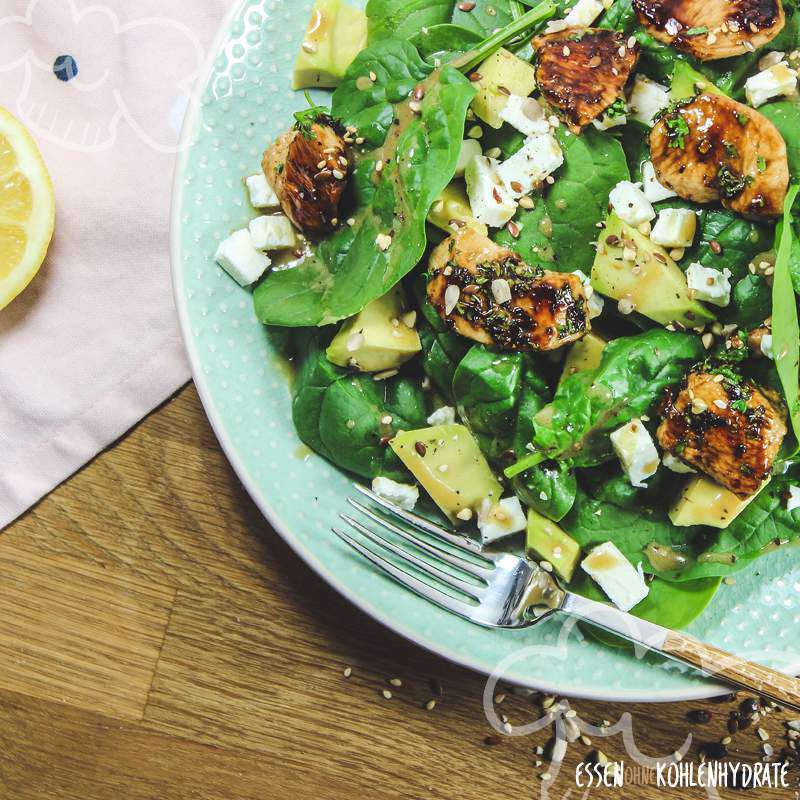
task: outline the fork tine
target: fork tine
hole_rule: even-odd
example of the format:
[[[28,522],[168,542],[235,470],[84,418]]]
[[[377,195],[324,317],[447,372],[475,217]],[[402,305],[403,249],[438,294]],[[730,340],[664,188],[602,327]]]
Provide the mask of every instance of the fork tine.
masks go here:
[[[340,514],[339,516],[372,542],[388,550],[404,560],[412,564],[425,573],[431,574],[443,583],[451,588],[456,589],[479,601],[482,594],[482,589],[447,572],[435,565],[420,558],[404,548],[398,546],[376,533],[367,528],[356,520],[344,514]]]
[[[434,543],[426,542],[413,534],[395,525],[363,505],[348,497],[347,502],[370,519],[427,553],[456,567],[480,579],[487,580],[494,568],[482,567],[457,556]]]
[[[349,535],[332,527],[332,532],[374,565],[387,573],[397,582],[426,599],[453,613],[470,620],[474,607],[447,594],[425,583],[412,574],[390,562],[359,543]]]
[[[358,483],[354,483],[355,489],[377,504],[420,530],[445,540],[452,545],[467,551],[494,564],[495,560],[491,554],[482,552],[481,545],[467,537],[451,533],[440,526],[414,513],[401,508],[393,503],[379,496],[366,487]]]

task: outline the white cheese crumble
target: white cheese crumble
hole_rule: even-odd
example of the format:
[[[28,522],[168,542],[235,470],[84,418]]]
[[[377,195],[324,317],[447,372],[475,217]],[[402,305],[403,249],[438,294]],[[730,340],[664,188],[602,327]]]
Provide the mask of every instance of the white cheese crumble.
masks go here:
[[[677,196],[675,192],[662,185],[658,180],[656,176],[655,168],[652,162],[648,160],[642,163],[641,170],[644,196],[652,203],[657,202]]]
[[[494,503],[488,498],[484,499],[479,512],[477,523],[484,545],[525,529],[527,525],[527,520],[519,500],[516,496],[511,496]]]
[[[759,348],[763,356],[771,360],[774,360],[773,342],[773,338],[771,334],[764,334],[761,338]]]
[[[558,32],[572,26],[583,27],[589,27],[600,15],[604,10],[606,6],[599,0],[578,0],[563,19],[550,22],[546,30],[547,33]]]
[[[592,125],[599,130],[606,130],[627,124],[627,115],[623,114],[609,115],[607,112],[592,120]]]
[[[610,436],[612,445],[625,473],[633,486],[642,488],[646,488],[645,480],[656,473],[660,460],[658,453],[650,435],[641,419],[635,418],[614,432]]]
[[[642,572],[633,566],[613,542],[608,541],[593,548],[581,563],[583,570],[597,583],[613,604],[623,611],[629,611],[646,597],[649,591]]]
[[[297,239],[294,227],[288,217],[280,215],[261,216],[249,222],[249,229],[254,246],[261,250],[277,250],[294,248],[297,244]]]
[[[415,506],[419,498],[419,491],[417,486],[400,483],[385,477],[375,477],[372,482],[372,491],[377,495],[390,502],[406,510],[412,510]]]
[[[729,305],[731,288],[730,281],[731,272],[727,268],[721,271],[713,268],[705,267],[697,262],[693,262],[686,270],[687,284],[693,299],[697,299],[721,307],[725,307]]]
[[[258,174],[252,175],[245,179],[246,186],[249,194],[250,203],[252,207],[257,209],[266,208],[277,208],[280,204],[279,200],[263,172]]]
[[[664,466],[671,471],[678,474],[691,474],[697,472],[694,469],[669,452],[665,452],[662,461]]]
[[[473,215],[477,221],[492,227],[501,227],[512,218],[518,206],[497,174],[497,160],[475,155],[465,168],[465,178],[468,196]]]
[[[580,270],[576,270],[572,274],[576,275],[581,281],[584,288],[584,293],[587,299],[587,306],[589,319],[593,319],[600,315],[603,311],[605,302],[602,296],[598,293],[594,291],[590,281],[590,277]]]
[[[620,219],[634,227],[651,220],[655,217],[656,213],[639,186],[626,179],[616,184],[609,194],[609,202]]]
[[[631,117],[649,126],[653,126],[654,118],[658,112],[669,105],[669,92],[667,87],[650,80],[642,75],[636,75],[628,102],[631,112]]]
[[[777,63],[764,69],[748,78],[745,84],[745,93],[748,103],[752,106],[757,108],[772,98],[794,94],[797,89],[797,72],[788,67],[785,63]]]
[[[786,507],[787,511],[792,511],[800,507],[800,486],[793,485],[789,487],[789,496],[787,500],[787,505]]]
[[[514,94],[510,94],[503,109],[499,113],[500,118],[517,130],[527,136],[539,133],[545,133],[549,131],[549,125],[545,118],[543,108],[535,99]]]
[[[465,139],[462,142],[455,173],[455,177],[463,177],[468,163],[476,156],[480,156],[482,152],[480,142],[476,139]]]
[[[659,211],[657,220],[650,233],[650,239],[654,243],[667,248],[687,248],[692,245],[696,231],[697,223],[697,216],[693,210],[680,208],[666,208]]]
[[[215,260],[227,273],[243,287],[251,285],[260,278],[272,262],[269,257],[254,246],[249,229],[242,229],[235,232],[220,243],[215,254]]]
[[[437,425],[447,425],[455,423],[455,409],[450,406],[442,406],[431,413],[427,418],[427,423],[432,426]]]
[[[526,139],[521,149],[497,167],[497,174],[507,189],[510,197],[516,199],[531,192],[537,184],[546,178],[563,164],[563,153],[556,139],[550,134],[535,134]]]

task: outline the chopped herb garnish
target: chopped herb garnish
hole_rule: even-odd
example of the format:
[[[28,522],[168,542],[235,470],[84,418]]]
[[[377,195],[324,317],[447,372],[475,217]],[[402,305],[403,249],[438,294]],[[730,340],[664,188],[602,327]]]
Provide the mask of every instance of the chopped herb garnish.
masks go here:
[[[709,30],[707,26],[698,26],[687,29],[684,33],[685,36],[695,36],[708,34]]]
[[[733,143],[726,140],[723,140],[722,144],[728,157],[733,158],[737,158],[739,155],[738,149],[736,147]]]
[[[727,165],[723,164],[719,169],[715,181],[716,185],[724,198],[730,199],[736,197],[741,194],[747,184],[746,178],[733,170]]]
[[[766,160],[764,156],[758,155],[756,162],[758,171],[762,173],[766,170]]]
[[[624,116],[627,112],[626,104],[624,98],[620,97],[615,100],[606,110],[606,115],[610,117]]]
[[[334,122],[329,114],[329,110],[327,107],[314,105],[313,101],[308,92],[306,90],[305,95],[306,100],[309,105],[307,109],[294,113],[295,123],[295,129],[307,138],[314,138],[314,134],[312,130],[312,125],[318,123],[335,127]]]
[[[670,148],[678,148],[683,149],[685,146],[685,137],[690,134],[690,129],[688,124],[684,118],[680,115],[665,119]]]
[[[746,125],[749,119],[746,113],[740,112],[736,112],[736,117],[739,124],[743,126]]]
[[[741,413],[745,413],[747,409],[747,401],[744,399],[740,399],[733,401],[729,404],[732,409]]]

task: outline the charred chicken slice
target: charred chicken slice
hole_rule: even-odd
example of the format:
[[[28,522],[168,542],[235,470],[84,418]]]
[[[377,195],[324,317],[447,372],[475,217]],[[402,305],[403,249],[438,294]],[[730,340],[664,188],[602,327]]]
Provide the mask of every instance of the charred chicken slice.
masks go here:
[[[317,121],[297,126],[277,139],[264,153],[262,167],[268,181],[279,198],[284,213],[308,236],[321,237],[331,232],[338,223],[340,200],[346,186],[350,168],[347,146],[331,121],[320,116]]]
[[[575,133],[600,115],[623,95],[623,89],[639,58],[639,44],[620,32],[602,29],[571,27],[558,32],[539,36],[532,43],[537,55],[536,79],[538,87],[547,101],[566,121]]]
[[[688,464],[700,470],[739,496],[746,497],[755,493],[770,474],[771,467],[787,431],[782,410],[777,402],[773,403],[762,390],[728,370],[717,372],[694,372],[689,374],[677,393],[669,390],[662,403],[663,420],[656,434],[662,447]]]
[[[518,254],[497,244],[471,228],[462,228],[437,246],[431,254],[429,262],[427,294],[429,300],[449,328],[470,339],[506,350],[552,350],[581,338],[589,329],[587,302],[581,280],[574,275],[546,271],[526,264]]]
[[[775,38],[785,25],[785,15],[780,0],[633,0],[633,6],[642,25],[655,38],[686,52],[703,61],[737,56],[759,48]]]
[[[747,217],[773,217],[781,213],[789,177],[786,144],[774,124],[757,111],[722,95],[700,94],[689,100],[678,104],[655,124],[649,139],[652,160],[659,181],[682,197],[701,203],[720,200],[724,206]]]

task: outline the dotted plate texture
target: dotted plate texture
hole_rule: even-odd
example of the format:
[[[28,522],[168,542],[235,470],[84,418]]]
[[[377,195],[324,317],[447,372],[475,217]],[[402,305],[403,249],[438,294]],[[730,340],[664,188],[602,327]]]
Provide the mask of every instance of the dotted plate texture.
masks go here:
[[[255,319],[250,292],[239,288],[212,260],[218,242],[256,215],[247,202],[241,177],[259,171],[263,149],[292,123],[291,112],[306,106],[302,94],[290,90],[292,66],[310,13],[311,0],[250,0],[236,8],[223,27],[187,117],[174,188],[172,223],[172,264],[176,302],[196,382],[210,420],[230,460],[253,499],[281,535],[327,581],[365,611],[407,638],[452,660],[488,674],[496,670],[511,682],[572,696],[625,701],[664,701],[702,697],[721,692],[720,687],[674,662],[626,649],[602,646],[562,616],[547,619],[534,628],[517,631],[486,630],[432,606],[396,584],[355,555],[329,531],[349,491],[349,477],[301,446],[291,423],[289,377],[265,328]],[[800,665],[797,631],[800,624],[800,573],[794,552],[784,549],[761,559],[731,586],[723,585],[706,611],[689,632],[715,645],[780,668]]]

